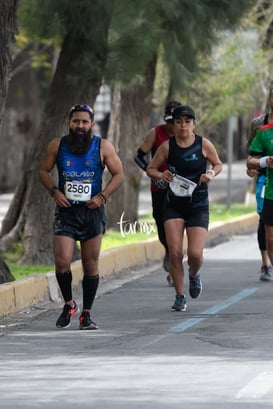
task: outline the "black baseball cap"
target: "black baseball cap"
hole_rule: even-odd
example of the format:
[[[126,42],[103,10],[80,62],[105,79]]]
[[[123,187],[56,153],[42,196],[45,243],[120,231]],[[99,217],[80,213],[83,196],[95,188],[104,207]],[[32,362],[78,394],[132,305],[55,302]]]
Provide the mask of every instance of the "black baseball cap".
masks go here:
[[[176,101],[171,101],[166,105],[164,115],[164,121],[171,121],[173,120],[172,113],[175,108],[182,105],[180,103]]]
[[[175,119],[179,118],[183,116],[187,116],[193,118],[195,121],[195,113],[191,107],[184,105],[180,105],[173,110],[172,115],[173,119]]]

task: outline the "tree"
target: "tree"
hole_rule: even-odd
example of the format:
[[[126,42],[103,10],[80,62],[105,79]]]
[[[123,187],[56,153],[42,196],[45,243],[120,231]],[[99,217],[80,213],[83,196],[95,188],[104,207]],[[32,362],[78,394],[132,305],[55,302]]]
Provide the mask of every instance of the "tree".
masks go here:
[[[17,12],[18,0],[12,0],[8,2],[4,0],[0,0],[0,32],[1,36],[0,51],[1,53],[0,68],[0,129],[1,129],[8,89],[10,70],[11,72],[12,51],[12,47],[15,41],[15,36],[17,32]]]
[[[12,47],[15,41],[15,36],[17,32],[17,12],[18,0],[10,0],[8,3],[4,0],[0,0],[0,39],[1,37],[0,50],[1,57],[0,64],[0,133],[1,131],[2,123],[7,95],[8,89],[10,70],[11,72]],[[14,279],[8,267],[0,257],[0,284],[7,281],[11,281]]]
[[[1,153],[5,160],[0,162],[0,193],[14,192],[18,181],[18,176],[21,171],[23,162],[27,155],[26,154],[38,132],[41,113],[43,109],[46,92],[40,85],[41,81],[45,81],[45,70],[34,68],[32,62],[34,53],[37,55],[38,48],[34,42],[30,42],[25,46],[19,45],[18,36],[13,50],[12,67],[10,75],[9,87],[5,107],[5,113],[2,125],[2,132],[0,136]]]
[[[242,11],[251,5],[248,0],[239,3],[235,1],[198,1],[192,2],[171,0],[162,0],[153,4],[153,18],[147,9],[141,25],[145,26],[145,20],[149,25],[149,30],[141,30],[142,43],[151,45],[142,56],[145,65],[139,75],[137,88],[134,74],[131,80],[127,78],[126,88],[122,90],[120,86],[119,104],[114,104],[110,125],[109,136],[119,148],[119,153],[122,160],[126,165],[125,182],[123,186],[124,195],[107,208],[107,214],[108,226],[117,227],[118,215],[125,211],[130,221],[135,221],[138,217],[138,197],[141,178],[141,170],[134,164],[133,157],[147,130],[144,125],[149,123],[156,78],[156,62],[160,57],[167,68],[168,77],[167,94],[160,96],[162,113],[166,98],[175,100],[177,95],[181,95],[179,88],[185,89],[189,88],[189,84],[200,66],[200,58],[208,56],[212,46],[217,40],[216,34],[218,28],[231,27],[238,22],[242,15]],[[140,111],[136,111],[135,101],[139,101],[138,107]],[[151,44],[149,42],[149,34],[152,38]],[[134,103],[128,103],[130,97]],[[128,131],[128,122],[131,126]]]
[[[35,25],[38,21],[39,35],[47,35],[48,23],[53,21],[61,25],[63,34],[60,53],[55,73],[51,83],[38,136],[32,145],[26,166],[23,170],[11,205],[3,222],[1,234],[1,249],[6,250],[14,241],[23,240],[24,254],[20,262],[28,264],[52,264],[53,260],[52,243],[52,227],[54,203],[52,199],[42,187],[38,179],[38,166],[48,143],[52,138],[65,132],[65,120],[67,119],[69,107],[77,103],[88,103],[94,101],[102,81],[102,75],[107,55],[107,36],[114,2],[110,1],[93,0],[92,2],[82,0],[75,3],[62,0],[57,2],[50,0],[42,3],[38,1],[28,0],[23,4],[31,9],[30,15],[35,14]],[[92,26],[92,31],[86,28]],[[43,20],[46,13],[47,19]],[[48,19],[50,14],[53,19]]]
[[[130,170],[125,185],[119,208],[107,206],[107,213],[113,209],[116,224],[116,216],[124,208],[130,208],[130,218],[137,218],[138,187],[137,168],[134,164],[132,153],[137,147],[148,127],[150,116],[159,50],[162,50],[163,59],[168,69],[168,98],[173,97],[175,88],[187,84],[197,66],[200,50],[208,53],[215,36],[215,28],[238,21],[248,0],[243,0],[238,6],[235,0],[229,1],[197,0],[191,3],[186,0],[152,0],[148,2],[141,0],[137,2],[121,0],[117,2],[109,0],[80,0],[75,4],[66,0],[53,1],[21,0],[21,5],[27,5],[25,14],[29,19],[29,26],[32,32],[41,37],[48,37],[55,32],[61,50],[57,66],[50,89],[38,137],[33,145],[29,158],[29,165],[23,171],[16,191],[14,200],[3,223],[0,246],[4,248],[16,240],[22,238],[24,249],[24,255],[21,262],[36,263],[52,263],[51,229],[53,209],[53,202],[40,185],[37,178],[37,167],[48,141],[55,136],[64,132],[64,122],[66,109],[75,102],[93,102],[102,80],[102,76],[107,80],[113,73],[113,83],[118,88],[115,94],[120,102],[112,117],[116,119],[113,139],[117,144],[122,161],[128,165]],[[123,112],[130,118],[130,128],[126,128],[126,118]],[[31,18],[35,13],[35,19]]]
[[[106,208],[107,214],[107,224],[108,228],[117,228],[122,213],[125,212],[126,220],[134,221],[138,219],[136,215],[138,207],[138,196],[142,173],[135,165],[134,158],[136,147],[140,145],[143,136],[150,125],[151,99],[153,93],[155,70],[156,72],[156,60],[150,62],[145,76],[137,81],[132,85],[128,87],[124,86],[116,86],[114,94],[113,109],[108,137],[116,147],[125,169],[126,180],[120,189],[122,193],[113,198],[109,197],[109,202]]]

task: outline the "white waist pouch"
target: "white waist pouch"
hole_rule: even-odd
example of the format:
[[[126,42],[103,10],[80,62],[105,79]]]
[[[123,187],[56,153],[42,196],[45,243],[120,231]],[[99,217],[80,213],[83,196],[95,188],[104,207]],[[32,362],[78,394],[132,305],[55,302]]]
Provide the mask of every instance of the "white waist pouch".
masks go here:
[[[171,181],[169,185],[170,189],[175,196],[184,197],[191,197],[194,190],[197,185],[196,183],[188,179],[176,174],[173,178],[172,183]]]

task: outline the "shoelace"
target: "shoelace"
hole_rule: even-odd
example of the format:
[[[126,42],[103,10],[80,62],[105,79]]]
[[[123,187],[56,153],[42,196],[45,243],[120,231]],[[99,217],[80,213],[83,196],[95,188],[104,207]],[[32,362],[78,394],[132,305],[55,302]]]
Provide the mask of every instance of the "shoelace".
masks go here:
[[[200,282],[199,277],[192,277],[190,278],[191,284],[191,286],[194,287],[198,287]]]

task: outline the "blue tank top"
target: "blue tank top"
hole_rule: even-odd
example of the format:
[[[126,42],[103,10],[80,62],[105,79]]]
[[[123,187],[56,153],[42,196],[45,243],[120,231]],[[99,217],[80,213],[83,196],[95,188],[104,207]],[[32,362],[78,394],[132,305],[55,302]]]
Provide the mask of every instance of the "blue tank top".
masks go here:
[[[172,173],[176,173],[196,183],[199,181],[201,174],[206,173],[207,164],[207,160],[204,156],[202,150],[202,137],[199,135],[195,135],[195,139],[194,143],[190,146],[185,148],[178,146],[175,138],[170,138],[169,143],[169,150],[168,163],[169,169]],[[196,187],[193,193],[191,202],[193,207],[200,206],[208,204],[208,187],[207,183],[203,183]]]
[[[102,175],[104,168],[101,162],[100,153],[100,149],[101,137],[94,135],[90,146],[87,152],[79,155],[70,153],[68,147],[66,140],[66,136],[62,137],[57,155],[56,162],[59,179],[59,190],[64,193],[71,204],[82,204],[97,194],[102,191]]]

